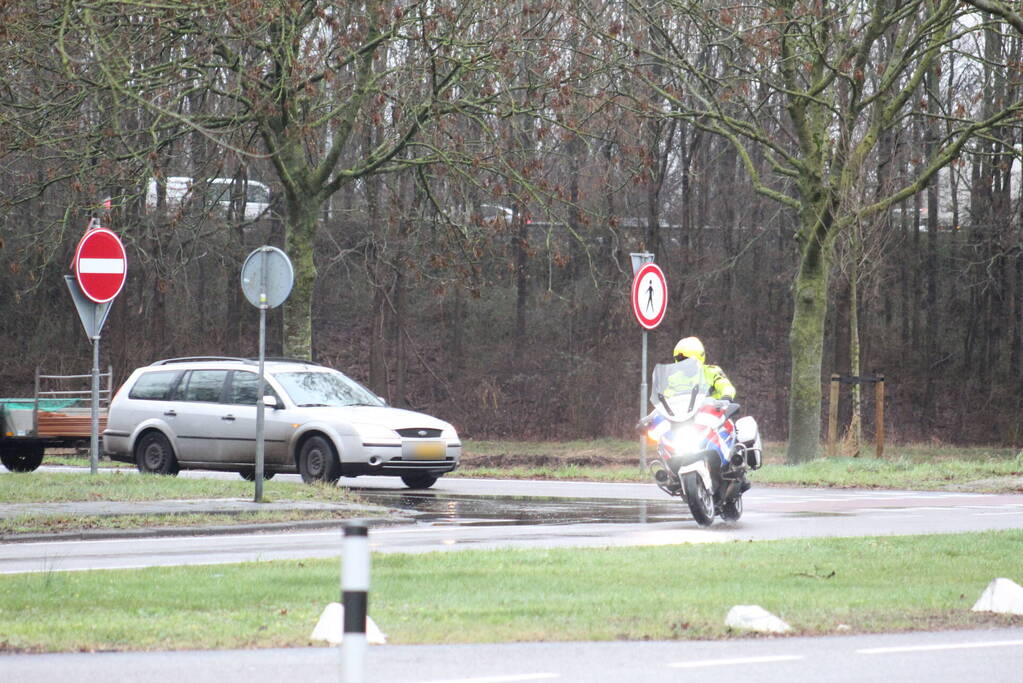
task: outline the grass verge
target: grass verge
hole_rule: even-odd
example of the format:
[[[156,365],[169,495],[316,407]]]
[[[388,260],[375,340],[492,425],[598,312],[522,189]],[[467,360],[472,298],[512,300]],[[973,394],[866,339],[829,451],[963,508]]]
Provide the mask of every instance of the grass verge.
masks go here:
[[[183,499],[249,498],[254,495],[254,484],[245,480],[203,479],[183,478],[104,470],[94,474],[79,472],[48,472],[8,473],[0,477],[0,501],[11,503],[100,501],[149,501]],[[263,492],[265,501],[288,500],[343,502],[351,498],[346,490],[332,486],[270,480],[264,482]]]
[[[750,475],[754,485],[780,485],[849,488],[855,487],[986,492],[1023,492],[1023,453],[1010,448],[966,447],[914,444],[888,447],[884,459],[872,456],[823,458],[807,463],[787,466],[783,459],[785,444],[767,443],[764,467]],[[467,441],[461,467],[453,476],[472,477],[560,479],[568,480],[645,482],[651,478],[639,468],[639,448],[636,442],[607,439],[573,442],[519,442]]]
[[[271,511],[219,513],[204,513],[90,516],[74,515],[24,515],[0,520],[0,538],[11,535],[65,533],[69,532],[159,529],[197,528],[202,529],[218,526],[232,526],[252,524],[276,524],[290,522],[341,520],[357,517],[366,518],[375,516],[372,511],[362,510],[358,512],[341,510],[273,510]]]
[[[370,613],[394,643],[425,643],[726,638],[741,635],[724,626],[724,616],[732,604],[758,604],[790,623],[797,635],[1023,625],[1023,617],[974,613],[969,610],[991,579],[1004,576],[1023,583],[1019,559],[1023,554],[1023,530],[975,534],[845,539],[804,539],[767,542],[571,550],[509,550],[374,556]],[[0,651],[60,651],[210,649],[305,646],[324,605],[338,598],[338,560],[309,560],[209,566],[81,572],[48,572],[0,577]]]
[[[243,480],[193,479],[144,475],[115,470],[104,470],[94,475],[80,472],[48,472],[8,473],[0,477],[0,500],[4,503],[43,503],[113,501],[127,502],[202,499],[253,499],[255,484]],[[344,510],[267,510],[229,514],[116,515],[26,514],[0,518],[0,536],[31,533],[49,533],[103,529],[107,530],[286,522],[315,519],[340,519],[353,516],[373,515],[364,508],[349,513]],[[339,487],[269,480],[264,482],[263,499],[267,502],[292,501],[359,504],[358,497]]]
[[[789,465],[784,463],[785,443],[766,443],[765,448],[765,466],[750,476],[755,484],[849,488],[888,488],[1002,493],[1023,491],[1023,450],[994,447],[959,447],[940,444],[889,445],[884,458],[875,458],[872,450],[859,457],[822,458],[808,463]],[[648,482],[650,475],[639,468],[639,448],[637,442],[617,438],[558,442],[465,441],[461,468],[449,476],[475,478],[548,479],[606,482]],[[45,463],[88,466],[88,458],[66,454],[48,455]],[[103,460],[100,464],[104,471],[132,466]],[[654,456],[651,448],[648,459]]]

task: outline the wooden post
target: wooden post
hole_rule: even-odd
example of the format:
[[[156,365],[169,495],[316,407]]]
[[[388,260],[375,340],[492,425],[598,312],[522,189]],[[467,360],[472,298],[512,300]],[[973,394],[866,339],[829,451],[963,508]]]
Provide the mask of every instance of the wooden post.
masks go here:
[[[828,438],[827,451],[829,457],[834,457],[837,438],[837,423],[838,415],[839,385],[840,376],[834,373],[831,377],[831,381],[829,411]]]
[[[875,383],[876,396],[875,400],[876,446],[876,455],[879,459],[883,457],[884,449],[884,402],[885,392],[883,375],[877,375]]]
[[[39,418],[38,420],[40,403],[39,399],[40,389],[40,369],[37,365],[35,373],[35,382],[34,389],[35,389],[33,405],[32,432],[33,430],[32,436],[38,437],[39,433]]]

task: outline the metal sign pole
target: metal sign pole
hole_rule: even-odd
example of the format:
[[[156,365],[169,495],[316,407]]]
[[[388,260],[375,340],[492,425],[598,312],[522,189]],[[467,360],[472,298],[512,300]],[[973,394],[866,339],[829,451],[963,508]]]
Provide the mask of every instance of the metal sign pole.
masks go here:
[[[648,361],[648,331],[644,330],[642,336],[642,372],[640,392],[640,419],[646,416],[647,411],[648,397],[647,371]],[[645,434],[640,434],[640,461],[641,469],[646,469],[647,465],[646,453],[647,449],[647,442]]]
[[[268,267],[269,255],[264,252],[260,266],[260,301],[259,310],[260,314],[259,331],[259,390],[257,396],[256,448],[255,469],[255,503],[262,503],[263,489],[265,446],[264,447],[265,407],[263,399],[265,392],[265,379],[264,375],[266,334],[267,290]]]
[[[648,328],[644,325],[642,340],[642,361],[640,395],[640,421],[646,416],[648,411],[648,386],[647,382],[648,352]],[[654,261],[654,254],[647,252],[630,253],[634,278],[645,265]],[[645,434],[640,434],[640,466],[643,471],[647,466],[647,443]],[[634,307],[634,313],[638,314]]]
[[[95,475],[98,471],[99,448],[98,431],[99,418],[98,413],[99,391],[99,347],[100,335],[99,304],[93,304],[93,323],[96,334],[92,337],[93,347],[93,358],[91,384],[91,424],[90,447],[90,473]],[[95,221],[95,227],[100,227],[98,219],[94,218],[90,223],[90,228]]]
[[[91,385],[91,428],[90,451],[90,474],[96,474],[98,470],[99,452],[99,355],[100,337],[98,333],[92,338],[93,346],[93,359]],[[95,306],[94,309],[98,315],[99,306]]]
[[[254,468],[255,502],[262,502],[265,462],[265,446],[264,441],[266,405],[264,399],[268,387],[265,374],[266,320],[267,310],[281,305],[289,296],[294,280],[293,268],[290,261],[284,252],[272,246],[263,246],[252,251],[243,263],[241,271],[241,284],[243,292],[248,302],[259,309],[259,388],[256,406],[256,448]]]

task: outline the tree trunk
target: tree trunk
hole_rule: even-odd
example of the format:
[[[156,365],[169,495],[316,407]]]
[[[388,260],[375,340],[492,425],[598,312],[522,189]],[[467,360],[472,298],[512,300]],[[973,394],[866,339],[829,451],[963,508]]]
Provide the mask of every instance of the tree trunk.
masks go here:
[[[515,361],[517,365],[521,363],[527,339],[527,329],[528,277],[528,228],[521,204],[516,200],[513,216],[516,227],[516,234],[513,240],[514,249],[516,293],[514,343],[514,349]]]
[[[789,440],[786,460],[790,465],[817,459],[819,451],[822,391],[821,386],[821,374],[827,301],[829,257],[825,242],[826,222],[815,226],[805,228],[803,233],[809,235],[801,252],[799,267],[794,283],[794,309],[789,338],[792,365],[791,369],[789,407]],[[825,215],[809,209],[802,220],[816,222],[825,220]]]
[[[289,201],[288,221],[286,225],[285,250],[293,265],[294,285],[284,311],[284,355],[291,358],[312,360],[312,305],[317,272],[314,259],[316,224],[319,202],[308,201]]]
[[[860,352],[860,343],[858,313],[858,287],[860,248],[859,226],[855,226],[850,230],[851,246],[849,297],[849,348],[850,374],[854,377],[858,377],[861,371]],[[860,382],[852,383],[852,411],[848,433],[848,439],[852,445],[851,456],[856,457],[860,456],[862,441],[862,394]]]

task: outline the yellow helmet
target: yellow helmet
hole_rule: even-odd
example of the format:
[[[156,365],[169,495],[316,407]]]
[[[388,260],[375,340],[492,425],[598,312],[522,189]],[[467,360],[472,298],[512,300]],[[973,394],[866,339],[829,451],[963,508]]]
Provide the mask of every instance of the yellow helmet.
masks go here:
[[[701,341],[696,337],[688,337],[680,340],[674,348],[673,356],[676,361],[680,361],[685,358],[694,357],[698,359],[701,363],[705,363],[705,350]]]

